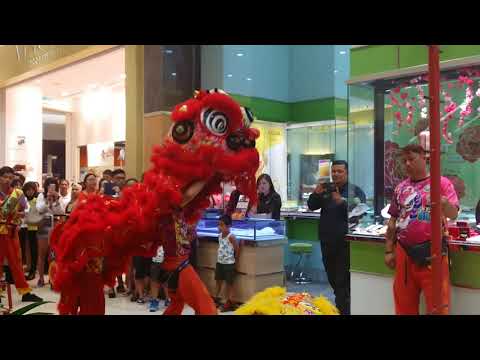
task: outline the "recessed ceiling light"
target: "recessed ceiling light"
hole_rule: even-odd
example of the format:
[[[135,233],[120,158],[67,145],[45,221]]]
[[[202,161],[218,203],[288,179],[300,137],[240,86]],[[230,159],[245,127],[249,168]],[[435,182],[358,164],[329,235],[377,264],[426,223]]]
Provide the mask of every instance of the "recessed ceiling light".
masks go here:
[[[231,74],[227,74],[227,78],[228,77],[230,78],[234,76]]]
[[[176,72],[171,73],[172,76],[175,77],[177,75]]]
[[[240,52],[239,51],[236,55],[236,56],[241,57],[245,56],[244,55],[244,53]]]
[[[124,73],[120,75],[121,80],[122,79],[126,79],[126,74]]]
[[[172,54],[173,52],[174,51],[170,49],[166,49],[165,52],[167,54]]]
[[[339,51],[340,55],[345,55],[346,53],[346,51],[340,51],[340,53]]]
[[[246,78],[247,81],[251,81],[253,79],[249,77]]]
[[[338,73],[338,69],[337,71],[335,68],[334,73]]]

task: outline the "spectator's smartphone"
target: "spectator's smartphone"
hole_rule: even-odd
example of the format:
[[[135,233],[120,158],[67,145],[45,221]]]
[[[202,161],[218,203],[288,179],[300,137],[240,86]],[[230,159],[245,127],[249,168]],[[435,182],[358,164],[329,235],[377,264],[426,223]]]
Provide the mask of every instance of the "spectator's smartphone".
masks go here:
[[[103,184],[104,188],[104,194],[110,196],[115,196],[116,194],[116,193],[113,188],[114,188],[114,184],[109,182],[106,182]]]

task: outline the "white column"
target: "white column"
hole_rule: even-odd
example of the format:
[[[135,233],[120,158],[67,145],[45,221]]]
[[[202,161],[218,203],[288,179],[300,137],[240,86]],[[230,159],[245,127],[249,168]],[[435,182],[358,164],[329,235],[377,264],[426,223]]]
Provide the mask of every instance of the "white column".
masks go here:
[[[12,87],[6,89],[6,110],[5,135],[6,142],[5,165],[12,166],[19,164],[26,165],[27,169],[26,174],[27,181],[41,181],[42,177],[42,93],[40,88],[36,86],[26,84]]]

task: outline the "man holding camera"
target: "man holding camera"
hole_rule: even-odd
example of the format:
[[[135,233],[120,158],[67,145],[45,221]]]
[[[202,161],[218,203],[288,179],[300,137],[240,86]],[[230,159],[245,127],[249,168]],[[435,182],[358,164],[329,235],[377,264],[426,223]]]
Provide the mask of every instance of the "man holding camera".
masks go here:
[[[349,210],[348,199],[352,199],[352,207],[360,203],[365,203],[366,197],[364,193],[358,186],[348,183],[348,165],[346,161],[342,160],[337,160],[332,162],[332,177],[333,183],[320,183],[308,199],[308,206],[311,211],[321,209],[321,213],[318,232],[321,245],[323,263],[326,271],[329,282],[334,291],[336,305],[342,315],[350,315],[350,274],[349,270],[350,264],[349,245],[345,239],[348,229],[348,212]]]
[[[121,192],[124,186],[125,186],[126,178],[126,174],[124,170],[122,169],[117,169],[113,171],[112,170],[111,176],[112,174],[112,180],[113,186],[114,196],[117,197],[121,196]]]

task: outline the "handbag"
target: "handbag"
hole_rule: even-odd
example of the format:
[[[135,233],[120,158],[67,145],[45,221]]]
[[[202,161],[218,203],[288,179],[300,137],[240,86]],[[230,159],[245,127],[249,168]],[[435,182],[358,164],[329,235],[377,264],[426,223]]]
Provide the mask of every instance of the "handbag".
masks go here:
[[[43,215],[36,211],[30,211],[26,214],[25,219],[25,223],[28,225],[32,225],[37,226],[43,221],[44,217]]]
[[[28,202],[28,210],[26,213],[25,218],[25,222],[27,225],[38,226],[42,221],[44,217],[45,216],[41,214],[37,211],[36,206],[36,200],[34,197],[34,199]]]
[[[400,244],[408,255],[416,265],[423,267],[428,267],[431,263],[431,241],[430,240],[416,245],[410,246],[405,245],[400,242]],[[442,241],[442,256],[448,255],[448,245],[447,238],[443,236]]]

